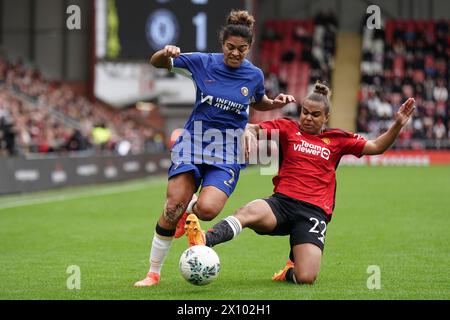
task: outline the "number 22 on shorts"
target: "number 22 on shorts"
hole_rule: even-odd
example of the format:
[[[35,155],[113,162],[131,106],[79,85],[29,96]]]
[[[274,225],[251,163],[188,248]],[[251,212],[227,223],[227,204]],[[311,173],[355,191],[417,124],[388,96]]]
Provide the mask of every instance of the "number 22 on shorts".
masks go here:
[[[327,225],[325,221],[320,221],[317,219],[312,217],[311,216],[310,221],[312,221],[315,223],[313,227],[309,230],[309,232],[314,233],[320,233],[321,235],[321,236],[317,238],[323,243],[324,243],[325,236]],[[324,225],[324,227],[322,230],[322,231],[316,229],[320,223]]]

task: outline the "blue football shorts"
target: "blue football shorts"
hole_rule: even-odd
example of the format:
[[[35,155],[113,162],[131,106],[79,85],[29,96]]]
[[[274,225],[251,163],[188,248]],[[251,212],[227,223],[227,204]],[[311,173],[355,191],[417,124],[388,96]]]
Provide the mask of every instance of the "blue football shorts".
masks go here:
[[[168,171],[168,177],[169,179],[179,174],[191,171],[193,171],[197,191],[199,187],[213,186],[221,190],[229,197],[233,192],[237,184],[242,166],[238,164],[197,164],[180,162],[182,163],[172,163]]]

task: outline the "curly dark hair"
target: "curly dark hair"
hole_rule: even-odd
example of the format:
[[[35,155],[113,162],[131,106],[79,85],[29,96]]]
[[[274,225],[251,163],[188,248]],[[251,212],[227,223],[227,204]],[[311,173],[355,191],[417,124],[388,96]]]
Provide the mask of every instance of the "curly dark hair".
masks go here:
[[[238,36],[243,38],[247,40],[248,44],[251,45],[253,41],[253,37],[254,35],[253,30],[253,26],[255,22],[254,17],[244,10],[232,10],[228,16],[226,20],[226,25],[222,29],[220,33],[220,40],[222,44],[231,36]]]

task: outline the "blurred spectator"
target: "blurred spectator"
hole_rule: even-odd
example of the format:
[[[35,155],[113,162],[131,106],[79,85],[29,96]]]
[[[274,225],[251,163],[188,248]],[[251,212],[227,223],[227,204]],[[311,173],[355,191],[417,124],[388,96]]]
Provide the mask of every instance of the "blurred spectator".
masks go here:
[[[310,34],[306,29],[305,27],[299,24],[297,24],[294,29],[292,34],[292,38],[295,40],[300,41],[298,42],[303,43],[307,44],[307,43],[311,44],[312,42],[312,38]]]
[[[379,118],[391,118],[393,114],[392,106],[383,94],[381,101],[379,100],[375,102],[376,113]]]
[[[88,139],[84,136],[82,134],[79,129],[68,129],[71,130],[71,134],[66,143],[65,148],[68,151],[80,151],[88,149],[90,147],[90,143]]]
[[[445,85],[444,79],[440,78],[437,80],[437,84],[434,88],[433,93],[434,100],[440,102],[446,102],[448,99],[448,91]]]
[[[291,62],[293,61],[295,57],[295,53],[294,50],[290,49],[289,49],[283,53],[281,59],[282,62]]]
[[[1,103],[0,105],[0,155],[2,152],[2,150],[8,154],[6,155],[16,155],[15,140],[16,130],[14,125],[13,120],[8,111]]]
[[[267,96],[272,99],[275,98],[278,93],[281,92],[280,87],[279,80],[275,73],[270,73],[267,75],[265,75],[265,84],[264,84],[266,91]]]
[[[443,118],[438,118],[438,119],[434,125],[433,128],[433,134],[435,139],[441,140],[446,138],[446,135],[447,131],[442,119]]]
[[[111,133],[110,129],[106,127],[105,123],[100,123],[96,125],[95,125],[93,129],[92,130],[93,143],[95,146],[101,150],[105,150],[108,146],[107,145],[111,138]]]

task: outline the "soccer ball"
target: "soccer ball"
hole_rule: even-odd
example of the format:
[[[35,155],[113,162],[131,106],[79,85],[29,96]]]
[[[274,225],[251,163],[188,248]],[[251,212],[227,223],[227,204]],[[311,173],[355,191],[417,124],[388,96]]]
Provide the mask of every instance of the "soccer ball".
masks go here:
[[[194,285],[205,285],[210,283],[217,278],[220,270],[220,261],[218,255],[212,248],[202,245],[196,245],[185,250],[180,257],[179,266],[181,274],[185,280]]]

